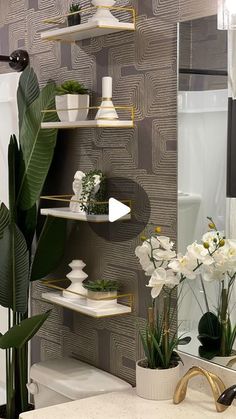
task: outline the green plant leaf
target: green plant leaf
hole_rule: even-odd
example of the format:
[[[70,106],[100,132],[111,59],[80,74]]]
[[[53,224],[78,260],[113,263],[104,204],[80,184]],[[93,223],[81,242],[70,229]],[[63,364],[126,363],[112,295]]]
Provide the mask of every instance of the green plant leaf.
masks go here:
[[[25,239],[27,243],[27,247],[31,250],[32,243],[35,233],[37,222],[37,206],[36,204],[28,210],[23,211],[19,209],[18,208],[17,218],[17,222],[18,226],[24,235]]]
[[[2,239],[5,228],[8,226],[10,221],[9,212],[8,208],[6,207],[4,203],[1,203],[0,210],[0,240]]]
[[[29,256],[25,239],[18,227],[12,222],[4,231],[3,237],[0,241],[0,304],[4,307],[10,308],[21,313],[25,313],[27,311],[28,299],[29,273]]]
[[[57,129],[41,129],[41,122],[57,121],[58,119],[56,112],[44,113],[43,110],[55,108],[55,84],[49,84],[42,89],[39,97],[32,103],[26,111],[22,124],[20,135],[20,143],[23,155],[24,165],[22,172],[22,176],[17,197],[17,204],[20,209],[26,210],[32,207],[38,200],[48,172],[52,160],[57,137]]]
[[[205,359],[210,360],[214,358],[215,356],[219,356],[220,354],[219,350],[213,350],[215,349],[209,350],[210,349],[203,346],[199,346],[199,353],[200,357],[204,358]]]
[[[23,320],[20,324],[15,326],[8,330],[5,334],[0,337],[0,349],[16,348],[17,349],[22,347],[36,334],[43,324],[47,319],[51,311],[50,309],[46,313],[34,316],[30,318]]]
[[[221,341],[221,325],[218,318],[214,313],[208,312],[201,317],[201,318],[199,322],[198,329],[199,334],[198,339],[204,347],[210,349],[208,350],[212,350],[214,349],[218,350],[220,349]]]
[[[21,132],[22,123],[27,109],[38,97],[40,93],[37,77],[33,69],[28,65],[22,73],[20,77],[19,82],[17,94],[18,109],[19,119],[19,132]]]
[[[179,339],[178,340],[178,345],[186,345],[190,343],[191,341],[191,337],[187,336]]]
[[[58,218],[51,217],[47,217],[45,222],[38,242],[37,247],[32,266],[31,275],[31,282],[43,278],[53,271],[58,265],[63,257],[66,239],[66,234],[67,220]]]

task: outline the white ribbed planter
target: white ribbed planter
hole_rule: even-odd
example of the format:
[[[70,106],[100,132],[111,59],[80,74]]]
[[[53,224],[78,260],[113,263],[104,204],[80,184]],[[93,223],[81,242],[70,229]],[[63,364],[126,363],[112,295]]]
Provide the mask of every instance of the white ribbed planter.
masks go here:
[[[136,389],[137,395],[145,399],[156,400],[168,400],[172,399],[177,385],[179,380],[180,374],[180,366],[178,365],[175,367],[168,369],[151,369],[140,366],[145,362],[145,360],[141,360],[136,363]]]

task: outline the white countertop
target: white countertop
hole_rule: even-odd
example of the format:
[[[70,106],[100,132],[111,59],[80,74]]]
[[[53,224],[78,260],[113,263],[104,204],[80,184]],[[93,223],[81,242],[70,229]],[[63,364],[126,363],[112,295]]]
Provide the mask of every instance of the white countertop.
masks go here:
[[[113,393],[97,396],[55,406],[21,414],[20,419],[97,419],[175,419],[187,417],[194,419],[209,418],[216,419],[217,417],[227,419],[236,419],[236,407],[229,407],[224,413],[217,413],[215,407],[213,397],[210,389],[208,395],[189,389],[186,398],[180,405],[175,405],[170,401],[163,401],[159,402],[146,400],[137,396],[134,389],[126,392],[121,392]]]

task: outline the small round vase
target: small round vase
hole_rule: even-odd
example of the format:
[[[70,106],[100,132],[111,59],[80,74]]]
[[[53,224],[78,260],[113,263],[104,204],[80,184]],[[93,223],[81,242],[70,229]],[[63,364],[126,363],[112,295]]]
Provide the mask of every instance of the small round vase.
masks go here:
[[[141,360],[136,363],[136,392],[138,396],[145,399],[154,400],[170,400],[173,398],[175,390],[179,380],[180,374],[180,368],[179,364],[173,368],[165,369],[152,369],[145,367],[147,360]]]
[[[112,14],[110,10],[106,8],[102,8],[101,6],[105,6],[110,7],[114,6],[116,2],[116,0],[92,0],[92,5],[97,7],[97,9],[95,13],[89,20],[89,22],[98,21],[98,20],[103,21],[107,24],[111,23],[112,24],[119,22],[119,20],[115,17]]]
[[[74,260],[68,265],[71,267],[72,271],[68,274],[67,273],[67,278],[71,281],[71,285],[68,287],[66,291],[63,291],[63,297],[64,297],[71,300],[75,300],[79,302],[85,302],[86,300],[86,291],[82,284],[83,284],[83,282],[88,276],[84,271],[83,273],[83,268],[86,266],[82,260]]]

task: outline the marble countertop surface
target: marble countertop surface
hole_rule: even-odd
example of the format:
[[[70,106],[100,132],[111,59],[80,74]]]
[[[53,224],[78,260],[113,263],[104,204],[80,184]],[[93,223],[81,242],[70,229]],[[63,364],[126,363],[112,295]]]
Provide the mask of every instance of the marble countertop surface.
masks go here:
[[[204,394],[192,389],[188,389],[186,398],[180,405],[175,405],[170,401],[151,401],[143,399],[137,396],[134,389],[124,392],[111,393],[62,404],[21,414],[20,419],[98,419],[168,419],[188,417],[192,419],[209,418],[216,419],[217,417],[227,419],[236,419],[236,407],[229,407],[224,413],[217,413],[210,388],[208,394]]]

